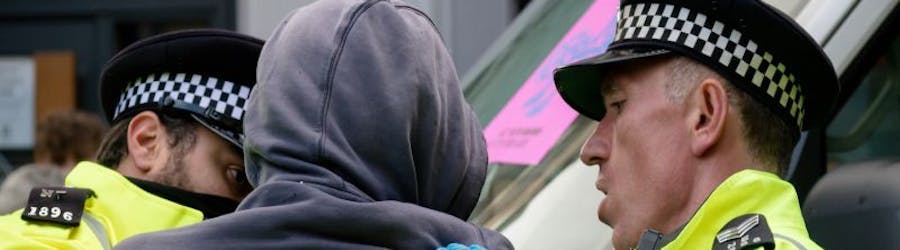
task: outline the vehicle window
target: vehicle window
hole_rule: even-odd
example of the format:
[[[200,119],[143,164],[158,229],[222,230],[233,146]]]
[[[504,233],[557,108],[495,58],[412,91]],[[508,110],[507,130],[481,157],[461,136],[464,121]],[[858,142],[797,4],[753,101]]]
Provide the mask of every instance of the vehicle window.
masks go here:
[[[829,126],[827,130],[827,139],[829,168],[845,165],[849,163],[878,159],[895,158],[900,155],[900,125],[900,92],[900,40],[895,39],[889,49],[882,55],[878,59]]]

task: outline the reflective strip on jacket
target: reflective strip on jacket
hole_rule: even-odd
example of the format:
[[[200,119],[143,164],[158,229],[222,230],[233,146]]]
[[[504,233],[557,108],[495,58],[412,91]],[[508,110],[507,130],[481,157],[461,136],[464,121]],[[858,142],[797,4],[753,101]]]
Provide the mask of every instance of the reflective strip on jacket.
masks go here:
[[[96,163],[88,162],[80,162],[66,178],[66,186],[93,190],[95,196],[86,200],[84,212],[79,225],[71,227],[50,223],[38,223],[21,220],[22,209],[0,217],[0,249],[110,249],[123,240],[134,235],[185,226],[203,221],[203,214],[198,210],[180,205],[147,192],[132,183],[119,173]]]

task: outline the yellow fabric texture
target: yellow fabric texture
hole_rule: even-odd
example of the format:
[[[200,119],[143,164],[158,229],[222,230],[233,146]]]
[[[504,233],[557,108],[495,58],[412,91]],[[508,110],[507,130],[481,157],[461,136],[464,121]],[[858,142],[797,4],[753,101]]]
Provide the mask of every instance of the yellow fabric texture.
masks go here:
[[[823,249],[810,239],[802,216],[796,192],[791,184],[768,172],[747,169],[732,175],[717,187],[674,240],[665,245],[662,249],[712,249],[717,234],[728,222],[739,216],[752,213],[761,214],[766,218],[768,225],[772,231],[777,249],[805,249],[809,250]]]
[[[138,234],[175,228],[201,222],[204,215],[198,210],[184,206],[156,196],[143,190],[115,171],[93,162],[80,162],[66,178],[66,186],[91,189],[95,196],[86,200],[83,218],[78,227],[71,227],[50,223],[25,221],[21,219],[22,209],[0,217],[0,249],[103,249],[103,245],[85,220],[86,215],[95,218],[104,229],[109,246],[114,246],[126,238]]]

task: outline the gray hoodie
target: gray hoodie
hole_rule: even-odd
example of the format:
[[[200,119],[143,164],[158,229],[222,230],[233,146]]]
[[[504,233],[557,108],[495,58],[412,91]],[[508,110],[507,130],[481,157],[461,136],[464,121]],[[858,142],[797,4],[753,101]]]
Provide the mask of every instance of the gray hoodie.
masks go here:
[[[451,243],[478,244],[491,249],[508,249],[512,246],[501,234],[466,222],[479,196],[484,181],[487,159],[486,148],[477,119],[462,95],[454,66],[432,22],[424,13],[400,1],[392,0],[321,0],[295,11],[284,20],[265,44],[258,66],[258,83],[250,100],[245,122],[245,153],[249,180],[256,188],[239,207],[237,212],[184,228],[134,237],[121,243],[117,249],[291,249],[306,248],[351,249],[364,248],[431,249]]]

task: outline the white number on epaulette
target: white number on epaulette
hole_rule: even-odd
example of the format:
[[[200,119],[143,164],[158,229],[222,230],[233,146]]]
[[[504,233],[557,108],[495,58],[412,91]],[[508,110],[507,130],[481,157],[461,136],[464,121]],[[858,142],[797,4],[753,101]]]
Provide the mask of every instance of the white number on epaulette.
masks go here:
[[[28,214],[30,216],[38,216],[42,217],[59,218],[61,215],[64,220],[69,221],[73,220],[73,213],[67,211],[63,211],[58,207],[40,207],[30,206]]]

